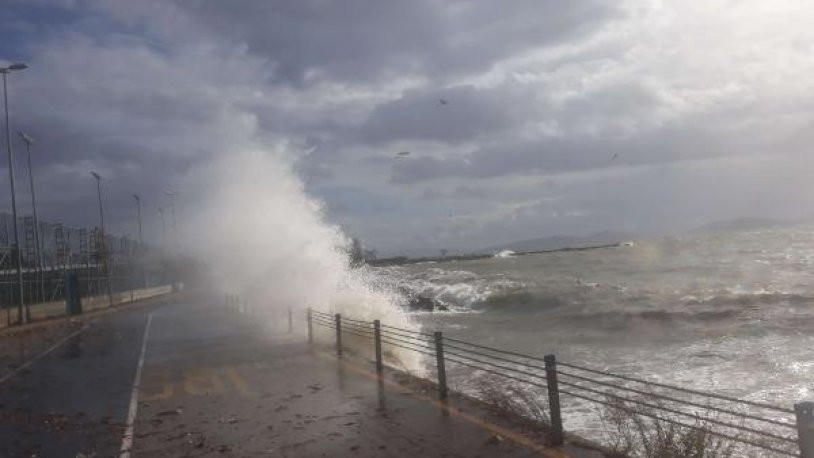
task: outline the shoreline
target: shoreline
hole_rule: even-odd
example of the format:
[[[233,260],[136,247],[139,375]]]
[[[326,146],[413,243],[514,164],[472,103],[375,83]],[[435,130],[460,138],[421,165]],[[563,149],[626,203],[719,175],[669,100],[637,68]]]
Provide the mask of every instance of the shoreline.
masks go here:
[[[377,267],[383,267],[397,265],[414,264],[430,262],[466,261],[493,258],[497,255],[492,253],[486,254],[476,254],[472,254],[454,255],[442,257],[429,257],[411,258],[404,256],[385,258],[380,259],[366,260],[366,264]],[[554,249],[513,252],[509,257],[525,256],[530,255],[563,252],[583,251],[622,247],[624,242],[617,242],[617,243],[597,245],[558,248]]]

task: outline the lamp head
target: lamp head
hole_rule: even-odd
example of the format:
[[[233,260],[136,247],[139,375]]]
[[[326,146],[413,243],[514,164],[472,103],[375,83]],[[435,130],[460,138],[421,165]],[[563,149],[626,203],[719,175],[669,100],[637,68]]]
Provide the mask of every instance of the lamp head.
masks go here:
[[[102,179],[101,178],[100,175],[93,171],[90,172],[97,181]]]
[[[23,132],[19,130],[18,134],[23,142],[30,146],[30,145],[34,143],[34,140],[29,136]]]

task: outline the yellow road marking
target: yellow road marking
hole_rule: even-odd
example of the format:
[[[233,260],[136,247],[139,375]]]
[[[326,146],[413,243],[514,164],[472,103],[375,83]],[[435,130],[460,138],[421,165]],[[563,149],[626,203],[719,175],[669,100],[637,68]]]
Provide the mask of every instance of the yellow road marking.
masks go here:
[[[172,397],[174,393],[174,387],[170,377],[169,371],[165,369],[151,369],[146,373],[139,389],[139,399],[146,401],[166,400]]]
[[[202,368],[202,369],[187,371],[185,372],[184,389],[188,394],[195,395],[201,395],[218,393],[222,393],[226,386],[216,372],[209,368]]]
[[[140,389],[140,399],[147,401],[157,401],[171,399],[174,395],[176,382],[182,391],[195,396],[228,392],[231,388],[243,398],[251,398],[255,396],[254,392],[240,373],[237,367],[230,366],[222,367],[205,367],[192,369],[185,371],[180,379],[173,380],[169,372],[165,370],[149,374]]]
[[[497,434],[510,440],[516,443],[524,446],[544,456],[554,458],[569,458],[569,454],[528,438],[515,432],[482,419],[463,412],[451,406],[446,403],[410,390],[404,391],[417,399],[427,402],[440,410],[453,416],[458,417],[492,433]],[[380,377],[374,372],[364,367],[347,361],[343,359],[337,362],[348,367],[358,373],[372,379],[379,380],[385,385],[405,390],[405,387],[393,381]],[[320,356],[326,357],[328,356],[320,353]]]
[[[249,398],[253,397],[254,395],[253,391],[249,388],[247,384],[239,372],[235,367],[228,366],[223,369],[226,377],[231,381],[234,386],[236,390],[242,397]]]
[[[143,389],[141,391],[140,397],[142,401],[151,401],[166,400],[171,398],[174,393],[174,389],[172,383],[164,383],[160,385],[163,386],[162,387],[160,392],[156,392],[150,393],[148,389],[145,394]]]

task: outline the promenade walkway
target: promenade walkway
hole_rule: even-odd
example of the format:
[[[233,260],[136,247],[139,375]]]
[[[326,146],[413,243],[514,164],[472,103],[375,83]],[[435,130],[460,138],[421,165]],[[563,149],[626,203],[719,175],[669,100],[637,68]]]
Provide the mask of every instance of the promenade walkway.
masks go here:
[[[561,449],[547,448],[536,433],[515,428],[474,402],[454,397],[448,404],[438,402],[431,389],[404,380],[391,373],[379,379],[366,363],[347,357],[339,360],[329,351],[309,346],[304,336],[264,325],[265,321],[186,294],[178,299],[102,316],[73,337],[0,385],[0,403],[5,413],[0,419],[0,450],[13,456],[116,456],[124,444],[124,456],[149,457],[258,456],[307,457],[431,456],[474,457],[504,456],[599,457],[599,453],[570,444]],[[135,378],[140,378],[137,390],[132,390]]]

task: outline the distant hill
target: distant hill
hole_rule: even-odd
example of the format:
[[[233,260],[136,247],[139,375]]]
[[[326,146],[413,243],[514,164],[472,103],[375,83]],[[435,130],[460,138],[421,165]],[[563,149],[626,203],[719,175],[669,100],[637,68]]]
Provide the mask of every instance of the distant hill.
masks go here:
[[[598,245],[613,244],[635,239],[636,235],[630,233],[614,231],[601,231],[586,237],[566,236],[561,236],[557,235],[519,241],[496,245],[477,250],[478,253],[496,253],[505,250],[509,250],[517,252],[523,252],[549,250],[565,248],[575,248]]]
[[[705,233],[710,232],[723,232],[760,229],[775,227],[791,223],[768,218],[754,217],[740,217],[732,219],[712,222],[698,228],[691,232]]]

